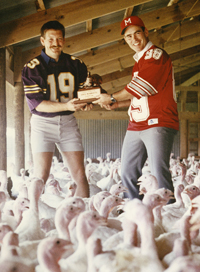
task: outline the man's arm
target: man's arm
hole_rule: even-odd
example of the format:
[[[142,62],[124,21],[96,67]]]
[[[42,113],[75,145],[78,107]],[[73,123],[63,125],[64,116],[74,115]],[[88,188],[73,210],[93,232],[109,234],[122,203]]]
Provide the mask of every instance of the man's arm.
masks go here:
[[[129,100],[119,101],[116,102],[109,105],[102,105],[100,106],[108,110],[112,110],[123,107],[129,107],[131,102],[130,98]]]
[[[124,89],[121,89],[123,90],[117,92],[113,94],[114,99],[118,100],[117,101],[117,102],[121,101],[125,101],[130,100],[133,98],[133,95],[132,95]],[[97,97],[99,98],[92,103],[95,104],[99,104],[103,106],[104,105],[108,105],[114,102],[111,101],[111,95],[109,94],[101,94]]]
[[[80,99],[75,98],[71,100],[70,100],[67,102],[66,103],[58,102],[43,100],[35,109],[40,112],[53,112],[70,111],[75,111],[83,109],[87,104],[88,103],[77,103],[79,104],[73,103],[78,100]]]

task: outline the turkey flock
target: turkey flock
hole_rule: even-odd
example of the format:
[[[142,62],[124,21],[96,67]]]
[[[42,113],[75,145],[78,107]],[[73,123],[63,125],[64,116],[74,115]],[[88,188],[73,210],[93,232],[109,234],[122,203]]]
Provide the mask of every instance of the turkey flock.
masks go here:
[[[135,199],[131,200],[122,196],[127,189],[121,184],[120,159],[110,160],[112,154],[108,153],[105,159],[99,157],[94,161],[88,158],[85,163],[85,169],[90,188],[90,198],[75,197],[76,185],[66,167],[53,156],[51,172],[45,185],[42,179],[33,176],[31,165],[28,171],[28,176],[22,168],[21,175],[17,176],[13,172],[11,176],[12,185],[10,188],[6,171],[0,169],[0,271],[5,272],[132,272],[200,272],[200,163],[191,153],[184,159],[175,158],[173,153],[170,158],[170,169],[174,186],[174,193],[167,189],[159,188],[157,180],[151,173],[147,158],[142,175],[138,180],[139,189],[143,199]]]

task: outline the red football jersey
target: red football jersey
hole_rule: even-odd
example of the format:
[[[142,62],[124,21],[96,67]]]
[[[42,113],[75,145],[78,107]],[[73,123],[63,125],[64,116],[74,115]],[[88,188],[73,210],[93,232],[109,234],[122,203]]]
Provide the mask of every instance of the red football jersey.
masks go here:
[[[134,96],[131,102],[128,112],[130,119],[128,127],[128,130],[134,130],[138,131],[157,126],[172,128],[178,131],[179,126],[175,88],[173,68],[171,60],[168,54],[162,49],[161,49],[149,42],[145,48],[143,54],[139,53],[140,59],[134,64],[132,75],[132,81],[124,88]]]

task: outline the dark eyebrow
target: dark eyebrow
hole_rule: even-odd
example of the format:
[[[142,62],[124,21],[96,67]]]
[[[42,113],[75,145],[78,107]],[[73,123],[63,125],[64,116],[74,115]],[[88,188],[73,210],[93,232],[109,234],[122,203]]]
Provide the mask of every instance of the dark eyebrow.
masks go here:
[[[123,36],[126,37],[130,35],[132,35],[139,32],[141,32],[143,31],[139,29],[137,30],[133,33],[130,33]]]

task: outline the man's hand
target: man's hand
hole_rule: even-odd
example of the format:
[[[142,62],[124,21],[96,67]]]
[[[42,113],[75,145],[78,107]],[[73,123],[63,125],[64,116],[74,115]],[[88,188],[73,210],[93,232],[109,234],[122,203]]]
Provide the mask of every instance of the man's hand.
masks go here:
[[[104,105],[108,105],[112,103],[111,98],[112,97],[108,94],[102,93],[104,94],[100,94],[97,98],[98,99],[92,102],[94,104],[99,104],[102,108]]]
[[[66,103],[67,105],[67,110],[72,111],[76,111],[81,110],[88,105],[86,104],[88,103],[76,103],[74,102],[81,100],[77,98],[75,98],[71,100]]]
[[[87,104],[82,108],[80,109],[83,111],[90,111],[93,107],[92,103],[88,104]]]
[[[113,110],[117,108],[125,107],[129,107],[131,102],[131,101],[129,98],[128,100],[120,101],[114,102],[116,103],[112,103],[109,105],[100,105],[101,107],[106,109],[109,110]]]
[[[106,109],[107,110],[113,110],[117,108],[118,108],[118,102],[114,102],[116,103],[112,103],[109,105],[100,105],[101,107]]]

